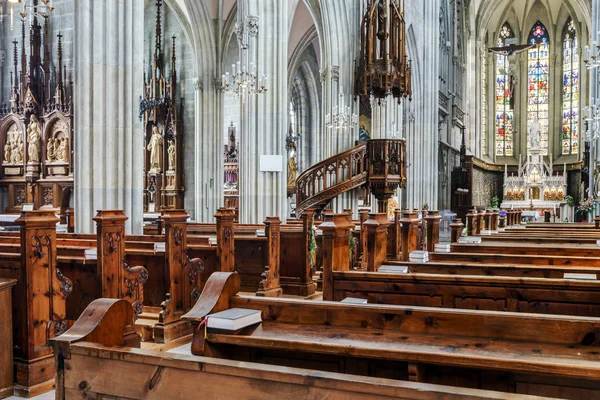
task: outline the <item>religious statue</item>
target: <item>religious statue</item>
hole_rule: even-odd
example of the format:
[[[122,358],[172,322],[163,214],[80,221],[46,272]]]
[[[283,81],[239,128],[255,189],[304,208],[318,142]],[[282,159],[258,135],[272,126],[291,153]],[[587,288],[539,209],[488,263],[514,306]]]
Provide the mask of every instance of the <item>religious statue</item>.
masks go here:
[[[295,154],[290,157],[290,158],[288,162],[288,180],[287,185],[288,187],[295,186],[295,184],[297,173],[296,155]]]
[[[32,115],[27,130],[29,146],[28,151],[29,158],[29,162],[39,163],[39,159],[40,141],[42,133],[41,125],[35,115]]]
[[[157,172],[161,170],[162,152],[163,139],[157,126],[153,126],[152,131],[152,135],[149,143],[146,150],[150,151],[150,172]]]
[[[49,163],[54,161],[55,153],[55,142],[53,138],[51,136],[48,140],[47,147],[47,162],[49,162]]]
[[[387,19],[386,0],[379,0],[377,7],[378,13],[378,27],[377,36],[380,41],[386,40],[388,36],[387,33]]]
[[[61,137],[63,138],[58,139],[58,145],[56,148],[55,153],[55,157],[57,161],[67,162],[68,158],[68,141],[66,137]]]
[[[169,140],[168,143],[167,154],[168,152],[168,170],[173,171],[175,170],[175,154],[176,152],[175,143],[173,140]]]
[[[370,136],[368,131],[366,130],[364,125],[361,125],[359,131],[359,141],[366,141],[370,140]]]
[[[11,161],[11,150],[12,150],[10,141],[7,140],[7,141],[4,147],[4,163],[10,163]]]
[[[600,171],[599,169],[595,169],[597,170],[594,173],[594,189],[593,193],[595,194],[594,198],[600,198]]]
[[[24,145],[21,136],[19,136],[15,142],[13,144],[11,154],[11,162],[14,164],[19,164],[23,162],[24,152]]]
[[[530,145],[531,149],[540,149],[541,145],[541,126],[538,120],[536,119],[529,128],[528,137],[530,141]]]

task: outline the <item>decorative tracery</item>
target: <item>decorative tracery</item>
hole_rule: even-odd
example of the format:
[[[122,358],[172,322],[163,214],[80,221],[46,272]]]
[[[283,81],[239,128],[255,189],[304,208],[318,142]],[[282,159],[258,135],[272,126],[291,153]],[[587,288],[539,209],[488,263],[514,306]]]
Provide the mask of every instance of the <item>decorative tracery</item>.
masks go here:
[[[562,155],[578,154],[579,134],[579,66],[578,41],[575,27],[572,18],[565,25],[563,33],[563,56],[562,109]]]
[[[512,105],[512,94],[510,76],[508,72],[508,56],[501,54],[496,54],[496,61],[495,104],[495,147],[497,156],[513,156],[513,127],[514,113]],[[505,23],[500,32],[497,43],[499,47],[505,46],[507,39],[515,37],[509,24]]]
[[[539,21],[534,24],[529,34],[528,43],[536,45],[528,51],[528,84],[527,107],[527,126],[528,130],[537,120],[540,126],[541,133],[540,147],[544,155],[548,154],[549,103],[549,92],[548,88],[549,74],[549,54],[550,48],[547,30],[543,24]]]

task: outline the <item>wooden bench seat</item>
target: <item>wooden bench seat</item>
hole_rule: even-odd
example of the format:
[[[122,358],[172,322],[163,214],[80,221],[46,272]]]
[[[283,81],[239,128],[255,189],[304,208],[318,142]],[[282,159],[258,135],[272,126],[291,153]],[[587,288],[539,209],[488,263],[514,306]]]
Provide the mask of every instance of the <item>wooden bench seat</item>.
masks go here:
[[[484,310],[522,312],[600,317],[600,281],[592,280],[572,280],[541,278],[494,276],[480,276],[412,273],[408,274],[349,271],[344,272],[333,271],[333,289],[323,293],[333,293],[333,297],[324,296],[324,300],[340,301],[348,297],[356,297],[367,299],[369,303]]]
[[[93,302],[76,323],[64,336],[50,340],[55,354],[57,369],[56,399],[100,397],[143,399],[172,398],[175,387],[179,398],[196,398],[200,392],[204,399],[222,398],[226,387],[228,398],[278,400],[284,398],[299,399],[360,400],[408,399],[432,400],[447,399],[480,400],[502,399],[541,400],[541,397],[502,393],[495,391],[481,390],[389,379],[382,377],[367,377],[314,369],[298,368],[188,355],[177,352],[162,352],[136,348],[140,345],[132,342],[127,334],[128,307],[118,301],[109,303],[105,298]]]
[[[557,256],[582,257],[600,257],[600,247],[595,245],[572,243],[568,244],[562,243],[543,244],[527,243],[505,243],[497,241],[483,242],[480,244],[473,244],[455,243],[451,245],[451,251],[455,252],[464,253],[473,252],[477,253],[498,254],[534,255]]]
[[[600,319],[590,317],[433,308],[427,307],[365,304],[361,305],[332,302],[311,302],[287,299],[261,298],[236,296],[240,278],[233,274],[214,274],[209,280],[201,297],[192,310],[183,317],[197,327],[206,315],[229,308],[245,308],[261,310],[263,322],[258,326],[246,328],[237,334],[208,332],[194,329],[192,354],[246,361],[256,361],[288,366],[303,362],[326,370],[334,365],[341,372],[369,375],[387,366],[392,377],[428,383],[450,382],[454,385],[477,388],[569,398],[594,398],[600,396]]]
[[[542,265],[550,265],[566,267],[600,267],[600,257],[596,258],[579,256],[565,256],[543,255],[526,255],[506,254],[502,253],[496,254],[492,254],[473,252],[454,252],[450,253],[430,253],[429,256],[430,261],[441,262],[469,263],[496,264]]]

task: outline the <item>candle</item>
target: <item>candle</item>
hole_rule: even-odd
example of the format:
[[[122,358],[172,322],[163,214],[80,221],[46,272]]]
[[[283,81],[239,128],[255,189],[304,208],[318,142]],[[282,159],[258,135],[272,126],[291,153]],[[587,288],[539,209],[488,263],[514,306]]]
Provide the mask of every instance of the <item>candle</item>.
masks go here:
[[[587,44],[585,47],[585,54],[584,61],[589,61],[590,57],[590,48]]]

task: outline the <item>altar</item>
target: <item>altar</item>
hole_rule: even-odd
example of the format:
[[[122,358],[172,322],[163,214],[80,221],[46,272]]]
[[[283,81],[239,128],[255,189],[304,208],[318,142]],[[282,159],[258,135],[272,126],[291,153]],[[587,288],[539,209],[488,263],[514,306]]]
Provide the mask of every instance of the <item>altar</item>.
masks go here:
[[[503,192],[503,200],[500,207],[506,209],[514,208],[536,210],[541,213],[546,210],[553,210],[553,214],[556,215],[556,211],[565,200],[567,188],[567,182],[566,163],[563,167],[562,173],[553,171],[552,154],[549,158],[550,164],[546,164],[540,145],[539,135],[534,124],[529,135],[531,140],[526,163],[522,165],[520,156],[517,175],[513,174],[509,176],[505,165]]]

